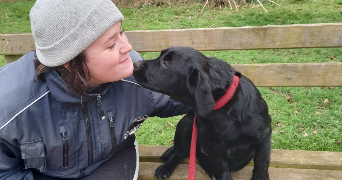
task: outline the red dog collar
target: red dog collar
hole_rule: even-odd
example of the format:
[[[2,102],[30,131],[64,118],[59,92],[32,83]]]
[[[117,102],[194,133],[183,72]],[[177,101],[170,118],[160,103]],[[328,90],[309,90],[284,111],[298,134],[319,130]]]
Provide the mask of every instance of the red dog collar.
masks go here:
[[[214,110],[216,110],[224,106],[233,96],[237,87],[238,87],[239,81],[239,77],[235,75],[233,77],[233,81],[229,88],[228,88],[226,92],[215,104]]]

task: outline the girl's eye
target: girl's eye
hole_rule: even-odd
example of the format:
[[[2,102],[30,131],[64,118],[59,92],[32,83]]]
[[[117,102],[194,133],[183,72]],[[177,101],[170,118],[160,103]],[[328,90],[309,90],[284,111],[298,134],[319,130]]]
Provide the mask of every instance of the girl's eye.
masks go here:
[[[110,47],[109,45],[109,49],[113,49],[115,47],[116,43],[115,41]]]
[[[109,45],[109,49],[113,49],[115,47],[116,43],[116,40],[110,47]],[[124,35],[124,30],[120,31],[119,35],[121,36]]]

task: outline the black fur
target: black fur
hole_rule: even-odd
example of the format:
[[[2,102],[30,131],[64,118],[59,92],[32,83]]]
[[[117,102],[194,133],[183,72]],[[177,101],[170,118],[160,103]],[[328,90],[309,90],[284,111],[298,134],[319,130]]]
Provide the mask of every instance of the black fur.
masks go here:
[[[254,167],[252,179],[260,179],[265,180],[269,179],[268,168],[269,167],[271,143],[271,118],[268,112],[268,107],[258,90],[250,80],[235,70],[232,66],[225,62],[214,57],[206,57],[201,53],[191,48],[185,47],[174,47],[163,50],[158,58],[151,60],[141,61],[134,63],[135,69],[133,74],[139,84],[155,91],[169,95],[174,99],[190,106],[194,108],[195,112],[189,113],[181,119],[177,126],[174,141],[174,146],[167,150],[161,157],[166,162],[156,170],[155,175],[158,179],[164,179],[170,177],[174,170],[184,158],[189,157],[192,128],[193,119],[196,112],[196,124],[198,129],[197,152],[197,159],[202,168],[207,172],[209,176],[218,179],[232,179],[230,172],[239,170],[246,166],[253,158],[254,162]],[[220,109],[214,111],[215,102],[224,94],[231,84],[233,80],[233,75],[239,76],[240,81],[235,93],[231,100],[224,106]]]

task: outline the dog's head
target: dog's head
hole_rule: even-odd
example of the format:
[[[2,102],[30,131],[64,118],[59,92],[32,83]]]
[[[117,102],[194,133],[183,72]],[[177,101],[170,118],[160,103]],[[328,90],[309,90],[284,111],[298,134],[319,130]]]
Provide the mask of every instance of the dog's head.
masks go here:
[[[136,62],[134,64],[135,69],[133,75],[139,84],[147,88],[167,95],[176,100],[195,108],[198,115],[204,116],[211,112],[215,106],[215,101],[222,96],[231,83],[234,74],[236,73],[233,67],[221,60],[214,58],[208,58],[197,50],[187,47],[174,47],[163,50],[160,55],[160,56],[155,59]]]

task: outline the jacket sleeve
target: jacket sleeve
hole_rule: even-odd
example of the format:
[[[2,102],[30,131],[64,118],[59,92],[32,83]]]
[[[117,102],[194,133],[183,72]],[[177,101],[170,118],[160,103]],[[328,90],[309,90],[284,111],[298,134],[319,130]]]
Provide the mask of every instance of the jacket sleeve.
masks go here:
[[[152,96],[154,101],[155,107],[155,108],[154,112],[150,115],[151,117],[155,116],[162,117],[170,117],[187,113],[194,110],[192,108],[179,102],[172,99],[168,96],[163,94],[152,91]]]
[[[0,179],[30,180],[34,180],[34,178],[33,174],[31,170],[25,169],[23,167],[23,161],[21,158],[20,152],[19,148],[12,145],[6,141],[2,139],[0,139]]]
[[[135,50],[131,50],[129,53],[129,57],[130,56],[132,61],[134,62],[142,60],[144,60],[142,56],[136,51]]]

